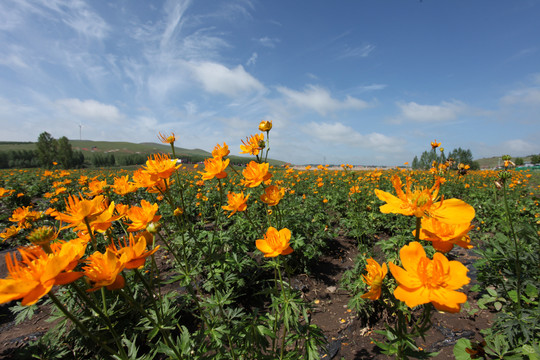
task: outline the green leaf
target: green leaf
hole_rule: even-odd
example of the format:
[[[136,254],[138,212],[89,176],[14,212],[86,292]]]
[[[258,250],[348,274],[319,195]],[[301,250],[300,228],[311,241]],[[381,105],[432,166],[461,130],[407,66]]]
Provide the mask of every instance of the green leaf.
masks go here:
[[[456,360],[471,360],[471,358],[470,354],[466,352],[466,349],[472,347],[471,341],[469,339],[465,338],[460,338],[456,343],[454,347],[453,352],[454,355]]]
[[[502,308],[502,303],[498,301],[494,303],[494,306],[497,311],[500,311]]]

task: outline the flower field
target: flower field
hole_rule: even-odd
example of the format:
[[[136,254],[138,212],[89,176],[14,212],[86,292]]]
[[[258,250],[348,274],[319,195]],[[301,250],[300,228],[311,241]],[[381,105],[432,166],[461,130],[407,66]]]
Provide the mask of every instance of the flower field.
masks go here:
[[[370,347],[351,338],[339,340],[338,359],[355,359],[366,351],[370,357],[423,358],[442,355],[423,346],[439,318],[465,312],[471,320],[483,313],[490,323],[470,336],[456,337],[448,350],[454,358],[512,358],[539,359],[540,219],[540,173],[514,171],[508,157],[500,171],[469,171],[462,163],[453,171],[449,162],[434,164],[431,171],[393,170],[354,171],[344,163],[339,170],[329,170],[327,164],[296,170],[288,166],[274,167],[267,163],[272,123],[262,121],[258,133],[243,140],[239,151],[254,158],[247,166],[234,166],[227,157],[231,151],[225,143],[216,145],[211,157],[198,166],[177,164],[174,152],[175,135],[160,135],[161,142],[171,144],[171,154],[155,154],[139,170],[12,170],[0,172],[0,249],[6,253],[0,288],[0,305],[11,310],[17,322],[23,322],[42,307],[50,306],[55,323],[45,335],[1,355],[18,359],[31,355],[44,359],[328,359],[335,356],[336,335],[325,332],[315,316],[326,296],[308,291],[306,279],[322,273],[322,260],[334,254],[338,241],[345,239],[355,248],[342,254],[350,263],[331,292],[345,296],[348,319],[361,327]],[[463,254],[476,261],[464,265]]]

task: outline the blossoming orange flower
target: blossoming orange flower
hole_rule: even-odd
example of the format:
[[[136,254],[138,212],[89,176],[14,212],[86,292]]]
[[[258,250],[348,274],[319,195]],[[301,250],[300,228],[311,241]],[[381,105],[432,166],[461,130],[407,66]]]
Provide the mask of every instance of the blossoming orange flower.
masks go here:
[[[127,255],[123,254],[119,257],[109,248],[107,248],[105,253],[96,252],[89,256],[86,260],[87,265],[83,267],[84,274],[88,279],[92,285],[92,289],[86,290],[90,292],[97,290],[102,287],[107,287],[108,290],[115,290],[123,288],[126,282],[120,272],[125,268]]]
[[[131,269],[140,268],[144,265],[146,258],[154,253],[159,249],[159,245],[152,250],[146,251],[147,241],[152,239],[152,235],[147,232],[142,233],[135,238],[131,232],[129,235],[128,240],[124,239],[124,246],[119,248],[113,243],[108,247],[120,258],[125,255],[123,261],[125,261],[125,269]]]
[[[441,145],[440,141],[438,144],[436,140],[435,140],[431,142],[431,145],[432,149],[435,149]]]
[[[53,252],[50,254],[45,253],[41,247],[35,246],[19,249],[22,259],[21,261],[17,260],[15,256],[6,255],[6,263],[9,273],[8,277],[4,279],[0,279],[0,303],[4,303],[18,299],[22,299],[21,305],[31,305],[35,303],[50,291],[54,285],[63,285],[74,281],[81,277],[81,273],[72,271],[80,258],[84,253],[86,244],[80,241],[74,240],[64,243],[57,243],[53,248]]]
[[[156,215],[158,208],[158,204],[152,204],[147,201],[143,199],[141,202],[141,207],[134,206],[128,209],[126,213],[126,217],[131,221],[127,230],[131,232],[142,230],[146,228],[149,223],[158,221],[161,217],[160,215]]]
[[[165,154],[154,154],[152,159],[150,156],[144,165],[142,167],[147,174],[149,174],[152,180],[155,181],[159,179],[168,179],[181,165],[180,163],[178,166],[176,160],[170,159],[169,155]]]
[[[230,160],[226,159],[224,162],[222,158],[207,158],[204,162],[205,167],[204,172],[199,172],[202,176],[202,180],[210,180],[214,178],[221,179],[226,178],[227,174],[225,170],[229,164]]]
[[[66,213],[62,213],[57,211],[50,214],[58,220],[71,224],[63,228],[75,227],[73,228],[77,231],[87,231],[87,222],[91,226],[96,217],[109,208],[103,196],[100,195],[91,200],[88,200],[81,197],[71,196],[66,200]]]
[[[17,223],[17,228],[26,228],[31,226],[30,223],[40,218],[41,217],[41,213],[37,211],[32,211],[30,205],[25,207],[20,207],[14,210],[11,217],[10,216],[9,221]]]
[[[0,234],[0,238],[4,239],[2,240],[4,241],[8,239],[13,237],[18,234],[21,229],[18,227],[13,225],[4,229],[5,230],[1,233]]]
[[[270,131],[272,128],[272,121],[266,121],[264,120],[260,122],[259,126],[259,130],[262,131]]]
[[[164,135],[160,133],[158,134],[158,138],[162,143],[173,144],[176,140],[176,138],[174,132],[172,132],[171,135]]]
[[[221,207],[225,210],[232,211],[230,215],[227,217],[231,217],[234,213],[238,212],[245,211],[247,207],[247,201],[250,195],[244,196],[244,192],[237,193],[229,192],[227,195],[228,201],[228,205]]]
[[[241,150],[240,154],[245,154],[258,155],[261,149],[262,149],[261,144],[264,144],[264,134],[263,133],[259,134],[255,134],[248,138],[246,138],[246,143],[243,139],[241,141],[243,145],[239,145]]]
[[[212,152],[212,156],[215,158],[220,158],[220,159],[230,154],[230,152],[228,148],[228,146],[224,141],[223,147],[219,144],[217,144],[214,148]]]
[[[8,197],[9,196],[16,191],[14,190],[6,189],[2,187],[0,187],[0,198]]]
[[[428,259],[422,246],[417,242],[412,242],[400,249],[400,256],[403,268],[397,266],[391,262],[389,264],[390,270],[398,285],[394,292],[394,296],[399,300],[404,301],[408,307],[412,308],[419,305],[431,302],[437,310],[455,313],[460,311],[460,304],[465,303],[467,299],[467,295],[456,290],[469,283],[470,279],[467,276],[468,269],[458,261],[449,261],[442,253],[435,253],[432,260]]]
[[[272,174],[268,172],[269,167],[269,163],[262,163],[260,164],[254,161],[251,161],[242,172],[244,179],[242,179],[242,184],[247,187],[255,187],[268,180],[272,177]]]
[[[114,182],[112,186],[113,191],[117,194],[122,196],[132,192],[135,192],[138,188],[137,184],[129,181],[129,175],[124,175],[126,176],[115,177]]]
[[[459,199],[442,199],[437,202],[438,198],[438,193],[441,179],[437,179],[431,189],[423,188],[411,190],[412,182],[410,178],[407,178],[406,191],[403,193],[401,180],[398,175],[393,175],[392,181],[397,197],[387,192],[375,188],[375,193],[378,198],[386,203],[379,208],[382,213],[393,213],[422,218],[424,216],[433,217],[446,223],[457,224],[470,222],[475,217],[475,212],[473,207]]]
[[[85,194],[89,197],[92,197],[103,193],[105,188],[108,186],[106,180],[101,180],[103,181],[97,180],[92,180],[88,185],[88,190],[90,191]]]
[[[285,189],[283,188],[279,188],[279,187],[275,185],[271,185],[266,188],[264,193],[261,195],[260,199],[265,203],[270,206],[274,206],[278,204],[285,194]]]
[[[366,298],[372,300],[376,300],[380,298],[381,292],[382,283],[388,271],[386,264],[387,263],[383,263],[382,267],[373,258],[367,259],[366,271],[368,272],[367,276],[362,274],[363,280],[370,288],[369,292],[361,296],[361,298]]]
[[[264,253],[264,257],[275,257],[279,255],[287,255],[293,252],[293,250],[289,244],[291,236],[291,233],[289,229],[285,228],[278,231],[278,230],[272,227],[269,227],[263,239],[256,240],[256,246],[260,251]]]
[[[433,218],[422,218],[421,229],[419,239],[424,240],[431,241],[434,248],[440,252],[447,253],[456,245],[466,249],[469,249],[473,247],[470,243],[470,238],[467,233],[475,227],[469,223],[459,224],[447,224],[439,221]],[[412,232],[416,236],[416,230]]]

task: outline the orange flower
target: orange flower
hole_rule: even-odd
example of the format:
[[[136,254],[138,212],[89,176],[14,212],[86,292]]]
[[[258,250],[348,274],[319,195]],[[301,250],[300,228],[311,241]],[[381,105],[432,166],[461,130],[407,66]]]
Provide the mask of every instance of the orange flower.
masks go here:
[[[156,184],[161,179],[157,178],[152,178],[151,174],[147,173],[144,169],[140,168],[142,169],[138,169],[133,173],[132,177],[133,176],[134,183],[137,187],[142,188],[151,188],[156,185]]]
[[[436,140],[435,140],[431,142],[431,145],[432,149],[435,149],[441,145],[440,141],[438,144]]]
[[[163,135],[160,133],[158,134],[158,138],[162,143],[173,144],[176,140],[175,134],[172,132],[170,136]]]
[[[47,254],[40,246],[35,246],[19,249],[22,259],[21,261],[17,260],[15,256],[6,255],[6,263],[9,274],[7,278],[0,280],[0,303],[5,303],[17,299],[22,299],[21,305],[30,305],[34,304],[51,290],[54,285],[63,285],[74,281],[81,277],[81,273],[71,271],[83,255],[86,247],[86,242],[78,240],[74,240],[64,243],[56,243],[52,250],[52,254]]]
[[[97,180],[93,180],[88,185],[88,189],[90,191],[86,194],[88,197],[92,197],[101,194],[108,185],[106,180],[101,181]]]
[[[226,178],[227,174],[225,170],[230,162],[229,158],[224,161],[223,162],[222,158],[217,158],[208,158],[204,161],[205,167],[205,172],[199,172],[202,176],[202,180],[210,180],[214,178],[221,179]]]
[[[31,226],[31,222],[35,221],[41,217],[41,213],[37,211],[32,211],[30,205],[25,207],[20,207],[14,210],[11,217],[10,216],[9,221],[17,223],[17,227],[22,228],[26,228]]]
[[[112,186],[113,191],[117,194],[122,196],[132,192],[135,192],[138,188],[137,184],[129,181],[129,175],[124,175],[126,176],[117,177],[114,179],[114,183]]]
[[[232,211],[230,215],[227,217],[230,217],[235,213],[238,211],[245,211],[247,207],[247,199],[248,199],[250,195],[248,194],[245,198],[243,192],[238,193],[234,193],[230,192],[227,195],[228,201],[228,205],[221,207],[225,210]]]
[[[248,138],[246,138],[246,142],[245,143],[243,139],[241,141],[243,145],[239,145],[241,150],[240,154],[245,154],[258,155],[264,144],[264,134],[262,133],[260,134],[255,134]]]
[[[105,253],[96,252],[89,256],[86,260],[87,265],[83,267],[84,273],[91,283],[93,287],[86,291],[94,291],[102,287],[106,286],[108,290],[116,290],[124,287],[125,281],[120,272],[125,268],[126,264],[127,255],[123,254],[121,257],[117,257],[116,253],[108,247]]]
[[[264,120],[260,122],[259,126],[259,130],[262,131],[270,131],[272,128],[272,121],[264,121]]]
[[[244,179],[242,179],[242,184],[247,187],[255,187],[268,180],[271,178],[272,174],[268,172],[269,164],[265,163],[259,164],[254,161],[251,161],[242,172]]]
[[[215,158],[220,158],[220,159],[230,154],[230,152],[228,148],[228,146],[224,141],[223,147],[219,144],[217,144],[214,148],[212,152],[212,156]]]
[[[66,222],[71,224],[63,228],[74,227],[74,230],[79,231],[87,231],[87,221],[91,228],[92,226],[92,222],[103,212],[109,208],[103,196],[100,195],[91,200],[70,196],[66,201],[66,213],[62,213],[57,211],[50,214],[55,217],[57,220]]]
[[[367,259],[366,271],[368,272],[367,276],[363,274],[363,281],[370,287],[370,291],[367,293],[362,295],[361,298],[366,298],[372,300],[376,300],[380,298],[381,292],[382,282],[386,275],[388,270],[385,262],[382,267],[372,258]]]
[[[181,165],[177,165],[177,161],[174,159],[170,159],[169,155],[163,154],[154,154],[153,159],[149,157],[146,163],[143,167],[144,171],[149,174],[152,180],[156,181],[160,179],[168,179]]]
[[[135,238],[132,233],[129,234],[128,241],[124,240],[124,247],[117,248],[113,242],[109,247],[120,259],[125,254],[124,261],[126,262],[125,269],[129,269],[142,268],[145,262],[146,258],[154,253],[159,249],[159,245],[150,251],[146,251],[147,241],[152,239],[152,235],[147,232],[145,232]]]
[[[146,228],[149,223],[158,221],[162,217],[155,214],[158,210],[158,205],[154,203],[153,205],[147,201],[143,199],[141,202],[141,207],[134,206],[127,210],[126,214],[127,218],[131,221],[127,230],[131,232],[142,230]]]
[[[468,269],[458,261],[449,261],[442,253],[435,253],[433,260],[428,259],[422,246],[417,242],[412,242],[400,249],[400,256],[403,268],[397,266],[390,262],[388,266],[398,285],[393,294],[399,300],[403,301],[411,308],[423,304],[431,302],[437,310],[456,313],[460,311],[460,304],[465,303],[467,299],[466,294],[455,291],[464,285],[468,284],[470,280],[467,276]]]
[[[423,218],[422,221],[419,239],[424,240],[431,241],[434,248],[440,252],[447,253],[456,245],[466,249],[469,249],[473,247],[470,243],[470,238],[467,233],[475,227],[470,225],[470,223],[456,224],[447,224],[439,221],[433,218]],[[416,230],[412,232],[416,236]]]
[[[375,188],[375,193],[378,198],[386,203],[379,208],[382,213],[394,213],[409,216],[422,217],[426,216],[435,218],[446,223],[457,224],[470,222],[475,217],[475,212],[473,207],[459,199],[450,199],[446,200],[442,199],[436,203],[441,179],[437,179],[431,189],[423,188],[411,190],[412,180],[407,177],[406,192],[403,192],[401,179],[397,175],[393,175],[392,181],[397,197],[387,192]]]
[[[256,240],[256,246],[263,254],[264,252],[264,257],[275,257],[279,255],[287,255],[293,252],[293,250],[289,244],[291,236],[291,233],[289,229],[285,228],[278,231],[278,230],[272,227],[269,227],[263,239]]]
[[[260,199],[265,203],[270,206],[274,206],[278,204],[285,194],[285,189],[283,188],[279,188],[278,186],[274,185],[270,185],[265,189],[265,193],[261,195]]]
[[[352,186],[349,191],[349,195],[352,195],[356,193],[360,193],[361,191],[360,187],[357,185],[353,186]]]
[[[21,229],[18,227],[13,225],[4,229],[4,230],[1,234],[0,232],[0,236],[3,240],[4,241],[8,239],[13,237],[18,234]]]
[[[11,190],[0,187],[0,198],[8,197],[9,196],[13,193],[15,192],[15,190]]]

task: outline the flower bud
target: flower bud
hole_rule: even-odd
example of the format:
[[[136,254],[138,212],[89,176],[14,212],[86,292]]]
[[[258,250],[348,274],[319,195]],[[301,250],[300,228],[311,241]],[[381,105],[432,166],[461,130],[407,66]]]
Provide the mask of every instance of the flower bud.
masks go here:
[[[146,229],[149,233],[154,234],[159,232],[161,228],[161,225],[157,222],[152,222],[147,225]]]
[[[259,130],[262,131],[270,131],[272,128],[272,121],[264,121],[264,120],[260,122],[259,126]]]

